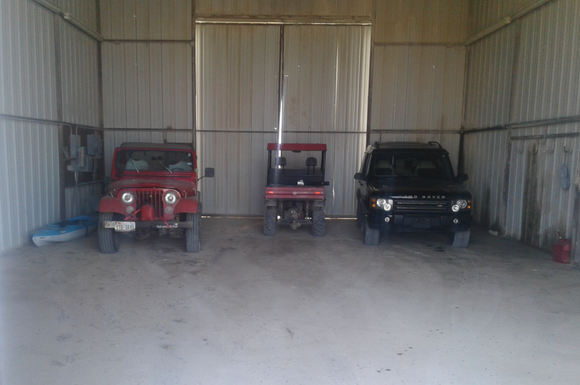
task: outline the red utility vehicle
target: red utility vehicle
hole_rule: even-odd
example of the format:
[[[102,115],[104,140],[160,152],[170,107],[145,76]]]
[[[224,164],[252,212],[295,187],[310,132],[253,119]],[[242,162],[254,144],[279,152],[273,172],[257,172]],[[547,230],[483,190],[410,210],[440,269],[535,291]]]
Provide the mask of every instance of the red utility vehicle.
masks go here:
[[[99,214],[98,236],[101,252],[106,253],[116,253],[120,245],[119,233],[130,233],[140,240],[156,233],[160,235],[169,234],[174,237],[185,236],[185,252],[196,252],[200,250],[200,230],[201,206],[197,184],[197,163],[195,149],[191,144],[171,143],[125,143],[115,149],[110,183],[105,196],[100,199]],[[213,168],[206,168],[204,176],[213,177],[214,172]]]
[[[265,190],[265,200],[264,235],[271,236],[276,234],[277,224],[289,224],[294,230],[301,225],[311,225],[312,236],[323,236],[325,232],[325,215],[324,211],[325,197],[324,187],[330,183],[325,182],[326,144],[294,143],[269,143],[267,147],[268,153],[268,159],[267,182]],[[317,166],[320,159],[320,167]]]

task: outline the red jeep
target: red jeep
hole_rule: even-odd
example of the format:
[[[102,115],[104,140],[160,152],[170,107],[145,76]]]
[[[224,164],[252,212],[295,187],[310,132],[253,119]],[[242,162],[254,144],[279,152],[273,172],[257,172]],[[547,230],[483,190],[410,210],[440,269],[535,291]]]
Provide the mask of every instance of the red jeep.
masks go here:
[[[197,167],[195,148],[189,144],[167,143],[163,144],[149,143],[125,143],[115,149],[111,177],[111,183],[108,187],[106,195],[100,199],[98,235],[100,248],[103,253],[114,253],[118,251],[120,243],[119,233],[130,233],[140,240],[154,233],[161,235],[169,233],[173,237],[185,236],[185,252],[196,252],[200,250],[200,229],[201,207],[197,185]],[[206,168],[204,176],[213,177],[214,172],[213,168]]]
[[[288,224],[294,229],[304,224],[312,226],[311,230],[313,236],[323,236],[325,232],[325,215],[324,211],[325,197],[324,186],[330,184],[325,181],[326,144],[290,143],[281,144],[269,143],[267,147],[268,153],[268,159],[267,182],[265,190],[265,201],[264,234],[268,236],[275,236],[277,224]],[[318,159],[320,159],[320,167],[318,167]]]

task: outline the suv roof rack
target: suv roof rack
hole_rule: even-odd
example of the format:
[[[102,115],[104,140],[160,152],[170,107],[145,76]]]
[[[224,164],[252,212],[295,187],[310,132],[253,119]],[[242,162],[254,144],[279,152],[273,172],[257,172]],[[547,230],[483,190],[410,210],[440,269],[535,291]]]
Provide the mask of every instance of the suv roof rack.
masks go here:
[[[436,145],[440,148],[442,148],[441,144],[439,142],[435,141],[429,141],[428,143],[432,145]]]

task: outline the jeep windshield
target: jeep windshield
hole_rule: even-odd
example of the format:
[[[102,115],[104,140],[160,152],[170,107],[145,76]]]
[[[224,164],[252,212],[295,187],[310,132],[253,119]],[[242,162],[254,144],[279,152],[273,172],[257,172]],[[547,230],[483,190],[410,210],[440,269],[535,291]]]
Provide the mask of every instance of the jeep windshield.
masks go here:
[[[130,172],[139,173],[146,172],[164,173],[171,174],[175,172],[192,172],[194,165],[193,154],[189,151],[153,149],[139,150],[131,149],[118,150],[115,161],[115,166],[119,174],[126,172]]]
[[[443,180],[454,181],[454,176],[453,171],[448,156],[441,153],[430,153],[392,152],[377,152],[372,156],[368,175],[372,178],[393,178],[397,177],[418,178]]]

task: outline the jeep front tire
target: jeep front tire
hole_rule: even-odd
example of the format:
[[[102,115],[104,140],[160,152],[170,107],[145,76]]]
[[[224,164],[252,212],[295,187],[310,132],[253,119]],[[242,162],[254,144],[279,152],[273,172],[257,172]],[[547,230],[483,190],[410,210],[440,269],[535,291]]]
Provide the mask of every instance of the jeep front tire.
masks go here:
[[[116,253],[119,249],[120,243],[120,239],[118,234],[116,234],[115,230],[111,228],[105,228],[103,222],[108,221],[114,220],[114,213],[110,212],[101,212],[99,215],[98,231],[98,235],[99,245],[102,253],[111,254]]]
[[[192,224],[192,228],[185,228],[185,251],[189,253],[200,252],[200,234],[201,204],[198,204],[198,213],[186,213],[186,221]]]

